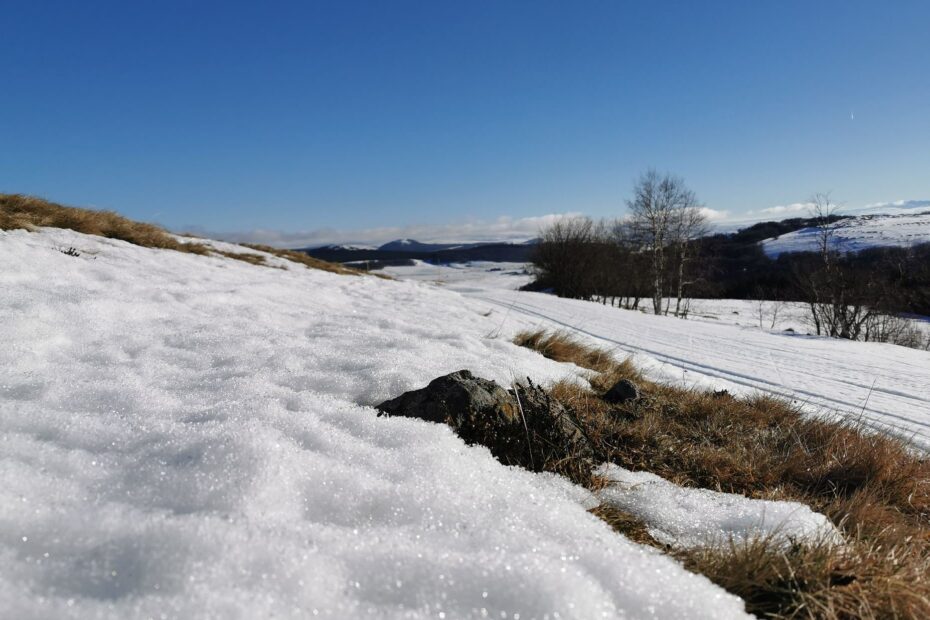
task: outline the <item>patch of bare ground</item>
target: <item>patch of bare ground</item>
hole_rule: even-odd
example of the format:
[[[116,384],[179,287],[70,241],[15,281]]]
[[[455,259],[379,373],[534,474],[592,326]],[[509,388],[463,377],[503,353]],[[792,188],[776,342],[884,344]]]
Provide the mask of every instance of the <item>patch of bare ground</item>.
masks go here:
[[[695,549],[668,548],[658,544],[635,518],[606,505],[591,511],[617,530],[637,541],[656,546],[746,601],[748,611],[765,618],[930,618],[930,462],[900,438],[882,434],[854,422],[814,416],[781,399],[765,396],[738,398],[727,393],[685,389],[648,381],[626,360],[618,361],[609,352],[588,346],[565,333],[536,331],[519,334],[514,341],[557,361],[569,362],[596,371],[588,387],[562,381],[551,388],[550,396],[571,410],[594,447],[598,461],[608,461],[632,470],[646,470],[685,486],[705,488],[757,498],[800,501],[827,515],[845,535],[847,545],[797,544],[788,548],[773,539]],[[638,398],[619,404],[607,403],[602,394],[619,379],[631,379],[641,390]],[[588,485],[604,484],[592,476]]]

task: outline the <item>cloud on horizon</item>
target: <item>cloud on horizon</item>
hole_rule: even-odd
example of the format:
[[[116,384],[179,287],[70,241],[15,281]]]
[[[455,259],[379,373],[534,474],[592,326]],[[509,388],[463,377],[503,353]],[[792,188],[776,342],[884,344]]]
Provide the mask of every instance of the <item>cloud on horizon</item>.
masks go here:
[[[812,202],[803,202],[801,203],[794,203],[787,205],[783,205],[775,206],[755,211],[750,211],[749,214],[768,215],[791,215],[809,212],[814,205]]]
[[[408,238],[427,243],[514,242],[521,242],[537,237],[542,229],[561,219],[582,216],[580,212],[571,212],[521,218],[502,216],[494,220],[478,220],[436,225],[415,225],[347,230],[327,228],[290,232],[262,229],[240,232],[215,232],[196,227],[187,227],[190,231],[208,237],[236,243],[257,243],[280,247],[307,247],[331,244],[377,246],[396,239]]]
[[[502,216],[492,220],[469,220],[444,224],[377,227],[351,230],[346,229],[324,228],[292,232],[266,229],[258,229],[247,231],[218,232],[198,227],[185,227],[184,230],[207,237],[237,243],[257,243],[286,248],[311,247],[331,244],[369,246],[378,246],[393,240],[407,238],[427,243],[521,242],[537,237],[541,230],[561,219],[584,216],[580,211],[519,218]],[[719,228],[768,219],[779,219],[808,216],[813,203],[799,202],[786,205],[779,205],[735,215],[728,211],[702,207],[701,211],[711,224]],[[930,200],[900,200],[880,203],[874,203],[853,209],[840,208],[841,213],[898,213],[913,209],[930,207]]]

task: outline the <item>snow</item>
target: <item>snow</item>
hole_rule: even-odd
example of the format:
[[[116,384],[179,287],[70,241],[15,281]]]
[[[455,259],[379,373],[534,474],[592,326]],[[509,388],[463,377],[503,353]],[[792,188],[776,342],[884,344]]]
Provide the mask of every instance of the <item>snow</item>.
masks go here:
[[[896,432],[912,440],[917,447],[930,450],[930,353],[889,344],[857,342],[806,335],[760,330],[757,325],[738,326],[715,320],[687,320],[623,310],[587,301],[558,298],[551,295],[513,290],[520,278],[505,277],[495,286],[487,283],[495,274],[483,268],[459,269],[457,279],[444,285],[484,304],[483,310],[498,320],[502,334],[521,329],[565,329],[596,346],[610,350],[619,356],[632,356],[632,361],[653,379],[710,389],[726,389],[735,394],[768,393],[784,396],[812,412],[848,416],[875,427]],[[401,278],[412,268],[394,267],[386,271]]]
[[[794,502],[760,500],[703,489],[683,488],[649,472],[633,472],[615,465],[606,465],[597,472],[613,483],[598,493],[599,499],[637,517],[645,523],[649,534],[661,543],[686,548],[729,543],[738,545],[762,539],[788,544],[800,542],[842,544],[843,540],[838,530],[824,515],[814,512],[806,505]]]
[[[372,618],[744,618],[742,602],[650,548],[634,544],[585,511],[586,493],[559,479],[501,466],[483,447],[467,447],[446,427],[415,420],[377,417],[370,405],[460,368],[505,383],[527,374],[540,383],[577,375],[579,369],[547,360],[508,341],[515,331],[537,323],[522,311],[498,311],[494,295],[513,295],[511,290],[476,286],[493,300],[469,298],[434,285],[331,274],[281,262],[278,270],[229,259],[150,249],[64,230],[46,229],[39,232],[0,231],[0,477],[0,616],[11,618],[287,617]],[[538,296],[547,312],[558,314],[550,298]],[[57,250],[71,246],[81,253],[76,258]]]
[[[905,247],[930,242],[930,211],[915,213],[904,210],[897,214],[874,214],[860,215],[839,221],[832,226],[833,232],[831,247],[843,252],[855,252],[874,247]],[[783,253],[807,251],[817,251],[820,232],[815,226],[792,232],[762,242],[764,252],[770,257],[774,258]]]
[[[487,289],[514,290],[531,282],[534,277],[529,273],[527,264],[521,263],[485,261],[471,261],[464,263],[457,263],[436,265],[419,260],[414,260],[414,266],[388,266],[383,269],[383,273],[396,276],[404,280],[423,282],[445,287],[461,293],[478,292]]]

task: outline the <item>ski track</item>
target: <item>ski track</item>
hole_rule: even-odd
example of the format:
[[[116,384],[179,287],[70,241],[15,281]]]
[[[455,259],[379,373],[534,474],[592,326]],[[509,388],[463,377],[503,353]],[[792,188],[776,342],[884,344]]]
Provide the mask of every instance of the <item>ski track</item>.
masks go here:
[[[658,317],[618,309],[591,302],[558,298],[545,294],[485,289],[479,293],[461,292],[469,297],[507,309],[508,313],[522,315],[582,334],[632,354],[643,354],[686,372],[797,400],[810,409],[856,417],[870,426],[889,430],[905,436],[924,449],[930,449],[930,399],[919,392],[930,384],[930,354],[891,345],[840,341],[823,338],[774,334],[740,327],[679,320],[673,317]]]

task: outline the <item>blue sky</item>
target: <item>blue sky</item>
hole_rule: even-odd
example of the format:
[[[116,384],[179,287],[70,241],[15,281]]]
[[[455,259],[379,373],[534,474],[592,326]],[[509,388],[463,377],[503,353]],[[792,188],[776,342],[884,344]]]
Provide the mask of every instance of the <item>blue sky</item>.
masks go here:
[[[813,192],[829,190],[848,206],[930,197],[930,2],[483,2],[48,2],[4,1],[0,70],[5,88],[0,107],[0,191],[38,194],[65,203],[111,209],[172,228],[227,232],[269,240],[375,240],[393,236],[450,237],[462,226],[474,233],[532,226],[545,214],[577,212],[599,217],[621,215],[634,178],[649,166],[681,174],[708,207],[734,217],[803,201]]]

